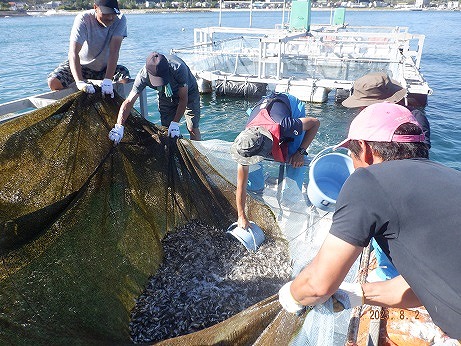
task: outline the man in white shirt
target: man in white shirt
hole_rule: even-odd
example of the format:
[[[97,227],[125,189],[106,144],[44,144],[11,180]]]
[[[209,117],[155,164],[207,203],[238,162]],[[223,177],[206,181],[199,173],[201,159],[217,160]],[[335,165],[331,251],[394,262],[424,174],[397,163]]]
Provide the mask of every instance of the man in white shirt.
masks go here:
[[[95,93],[94,87],[87,79],[98,79],[103,80],[101,87],[103,94],[114,95],[112,81],[126,81],[130,78],[128,68],[117,64],[122,41],[127,35],[126,17],[120,13],[117,0],[95,0],[94,9],[83,12],[76,16],[71,32],[69,49],[68,60],[60,64],[48,77],[48,84],[51,90],[59,90],[67,87],[75,81],[78,89],[90,93]]]

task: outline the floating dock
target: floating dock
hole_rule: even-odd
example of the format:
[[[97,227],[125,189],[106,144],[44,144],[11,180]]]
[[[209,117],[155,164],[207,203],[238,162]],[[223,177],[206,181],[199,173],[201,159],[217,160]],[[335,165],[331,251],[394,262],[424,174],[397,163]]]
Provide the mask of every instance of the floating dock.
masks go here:
[[[425,36],[409,33],[408,27],[350,26],[345,24],[311,25],[307,22],[300,29],[291,25],[281,25],[273,29],[242,28],[230,27],[207,27],[194,29],[194,46],[172,49],[172,53],[183,58],[197,78],[202,93],[218,90],[223,94],[232,92],[251,95],[251,90],[261,90],[260,86],[282,92],[289,92],[305,102],[327,102],[330,91],[335,90],[337,100],[348,96],[356,79],[370,72],[384,71],[408,90],[408,96],[413,98],[417,104],[424,106],[427,102],[427,96],[433,92],[420,72],[422,52]]]

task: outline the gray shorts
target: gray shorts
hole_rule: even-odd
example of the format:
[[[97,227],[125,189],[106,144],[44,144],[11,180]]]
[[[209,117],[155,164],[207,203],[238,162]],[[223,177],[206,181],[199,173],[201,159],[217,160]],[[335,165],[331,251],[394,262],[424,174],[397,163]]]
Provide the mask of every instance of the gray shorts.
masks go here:
[[[176,114],[176,110],[178,105],[178,98],[164,98],[162,97],[159,101],[159,109],[161,121],[162,126],[168,127],[171,122]],[[188,129],[199,128],[200,114],[200,99],[190,102],[187,106],[184,115]]]
[[[59,65],[57,68],[48,75],[48,78],[56,78],[60,81],[64,88],[68,87],[68,86],[74,82],[74,78],[71,71],[68,60]],[[105,78],[106,69],[99,71],[95,71],[85,67],[86,66],[82,66],[82,78],[87,79],[101,80]],[[113,79],[116,82],[123,79],[130,78],[129,70],[125,66],[121,65],[117,65]]]

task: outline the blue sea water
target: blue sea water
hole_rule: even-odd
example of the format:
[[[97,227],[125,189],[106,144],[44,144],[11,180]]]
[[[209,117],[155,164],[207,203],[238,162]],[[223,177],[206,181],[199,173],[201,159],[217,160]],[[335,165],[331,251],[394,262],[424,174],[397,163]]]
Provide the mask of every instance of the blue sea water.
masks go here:
[[[400,26],[409,28],[410,33],[426,35],[422,57],[421,70],[433,91],[425,110],[431,124],[432,140],[431,158],[461,171],[461,108],[458,101],[461,91],[461,62],[459,58],[461,43],[461,11],[428,11],[362,10],[346,12],[346,22],[352,25]],[[74,15],[57,16],[0,18],[0,103],[48,91],[46,75],[67,57],[69,35]],[[166,52],[173,48],[189,46],[193,43],[193,28],[219,25],[219,16],[218,12],[196,12],[178,13],[166,12],[146,14],[127,14],[128,26],[128,37],[123,41],[119,62],[129,67],[133,78],[142,66],[148,53],[154,50]],[[240,99],[216,97],[212,95],[202,95],[202,111],[201,130],[203,140],[217,138],[232,141],[245,124],[245,110],[252,102]],[[335,144],[346,136],[349,123],[357,112],[335,104],[332,99],[324,104],[307,104],[308,113],[319,118],[321,122],[319,133],[310,150],[314,154],[325,146]],[[282,22],[282,11],[253,12],[252,27],[271,28]],[[237,12],[223,12],[221,19],[222,26],[249,27],[249,11]],[[325,24],[330,22],[330,11],[312,11],[312,24]],[[155,102],[155,92],[148,90],[149,112],[152,121],[159,122]]]

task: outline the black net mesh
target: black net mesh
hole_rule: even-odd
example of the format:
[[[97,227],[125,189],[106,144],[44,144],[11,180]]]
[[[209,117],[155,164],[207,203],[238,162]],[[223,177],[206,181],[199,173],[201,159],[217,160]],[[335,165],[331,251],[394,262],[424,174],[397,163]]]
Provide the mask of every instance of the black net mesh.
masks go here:
[[[165,128],[158,128],[133,112],[126,122],[124,140],[115,148],[107,136],[116,119],[121,99],[105,99],[98,93],[91,95],[79,92],[52,105],[0,124],[0,344],[28,345],[55,344],[92,345],[130,343],[129,326],[130,312],[148,279],[156,271],[163,259],[161,239],[176,227],[195,219],[223,229],[236,220],[235,187],[215,170],[188,140],[174,140],[167,137]],[[265,344],[264,340],[289,338],[302,319],[284,314],[275,296],[233,317],[205,330],[163,342],[167,344],[197,345],[230,344]],[[280,232],[271,209],[249,197],[248,202],[249,217],[264,229],[267,237],[279,237]]]

